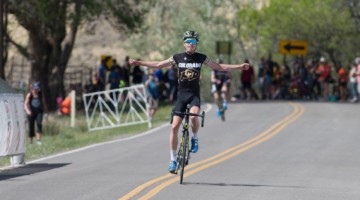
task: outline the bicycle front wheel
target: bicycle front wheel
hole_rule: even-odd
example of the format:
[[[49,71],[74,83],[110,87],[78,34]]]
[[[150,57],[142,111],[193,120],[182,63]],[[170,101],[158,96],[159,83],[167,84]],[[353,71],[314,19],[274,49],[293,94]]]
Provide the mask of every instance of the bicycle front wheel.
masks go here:
[[[186,164],[186,160],[189,152],[189,133],[187,132],[185,133],[184,133],[182,137],[183,137],[182,140],[183,142],[181,144],[182,151],[181,154],[182,162],[179,164],[181,164],[180,177],[180,184],[184,183],[183,182],[184,170]]]

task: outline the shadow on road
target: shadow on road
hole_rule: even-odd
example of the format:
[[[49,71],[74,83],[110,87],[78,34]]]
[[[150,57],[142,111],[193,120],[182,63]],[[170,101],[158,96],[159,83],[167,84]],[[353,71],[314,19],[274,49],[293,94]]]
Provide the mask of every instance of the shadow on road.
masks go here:
[[[0,181],[1,181],[18,177],[29,175],[36,173],[42,172],[58,168],[63,167],[72,163],[57,163],[53,164],[43,163],[39,163],[37,164],[30,164],[22,167],[10,169],[2,171],[0,171]]]
[[[248,184],[237,184],[219,183],[212,183],[194,182],[183,182],[184,185],[198,185],[215,186],[232,186],[249,187],[275,187],[292,188],[305,188],[307,187],[297,186],[290,186],[272,185],[266,185]]]

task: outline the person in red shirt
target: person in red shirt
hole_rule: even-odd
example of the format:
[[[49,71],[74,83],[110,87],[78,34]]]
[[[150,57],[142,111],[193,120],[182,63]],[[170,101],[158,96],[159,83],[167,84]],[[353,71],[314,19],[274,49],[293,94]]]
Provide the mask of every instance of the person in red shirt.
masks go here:
[[[255,76],[253,67],[250,63],[248,59],[245,59],[244,63],[248,63],[250,64],[248,70],[243,70],[240,76],[241,84],[241,89],[244,99],[248,99],[249,101],[252,97],[253,98],[257,99],[257,96],[253,88],[252,89],[252,84],[254,81]]]
[[[322,94],[323,101],[327,101],[329,93],[329,83],[331,83],[331,69],[330,65],[328,65],[324,57],[321,57],[320,59],[320,63],[317,69],[317,73],[319,76],[318,81],[319,81],[321,86]]]

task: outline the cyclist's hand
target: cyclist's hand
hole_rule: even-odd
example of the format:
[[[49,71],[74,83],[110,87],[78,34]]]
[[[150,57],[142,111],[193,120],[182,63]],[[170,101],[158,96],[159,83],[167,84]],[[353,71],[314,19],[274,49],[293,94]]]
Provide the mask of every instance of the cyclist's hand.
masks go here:
[[[250,64],[248,63],[243,63],[242,66],[242,70],[248,70],[250,66]]]
[[[132,59],[130,59],[129,62],[130,65],[139,65],[139,61]]]

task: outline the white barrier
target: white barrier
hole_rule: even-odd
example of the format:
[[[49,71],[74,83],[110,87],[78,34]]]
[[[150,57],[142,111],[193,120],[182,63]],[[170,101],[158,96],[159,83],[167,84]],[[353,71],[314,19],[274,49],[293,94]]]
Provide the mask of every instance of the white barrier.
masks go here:
[[[151,128],[151,121],[148,114],[148,110],[149,106],[147,102],[147,95],[145,87],[143,84],[124,88],[92,93],[83,94],[83,98],[85,109],[88,127],[89,131],[100,130],[110,128],[132,125],[144,123],[148,123],[149,128]]]
[[[26,150],[25,146],[26,138],[26,134],[25,129],[26,118],[25,113],[23,108],[24,104],[24,98],[22,94],[0,94],[0,156],[7,156],[24,154]]]

